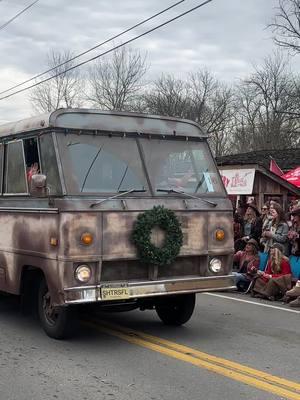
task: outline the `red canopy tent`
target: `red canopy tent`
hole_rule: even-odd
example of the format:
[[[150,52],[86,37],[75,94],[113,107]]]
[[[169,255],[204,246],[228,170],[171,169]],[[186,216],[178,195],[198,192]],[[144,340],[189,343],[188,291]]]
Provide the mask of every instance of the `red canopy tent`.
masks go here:
[[[300,188],[300,166],[288,172],[280,177],[286,180],[290,183]]]

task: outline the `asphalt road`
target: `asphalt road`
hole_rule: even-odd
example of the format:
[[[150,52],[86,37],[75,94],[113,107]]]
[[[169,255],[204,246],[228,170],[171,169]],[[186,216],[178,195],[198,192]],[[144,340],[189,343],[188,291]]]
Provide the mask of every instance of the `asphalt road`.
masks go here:
[[[207,399],[211,400],[244,399],[270,400],[282,398],[300,399],[300,311],[291,313],[289,308],[278,303],[265,302],[242,295],[228,293],[217,295],[202,294],[197,296],[197,306],[193,318],[183,327],[175,328],[164,326],[153,311],[83,316],[84,321],[73,339],[68,341],[55,341],[46,336],[35,319],[21,315],[14,298],[0,297],[0,400],[46,400],[50,399],[75,400],[128,400],[167,400],[188,399],[192,400]]]

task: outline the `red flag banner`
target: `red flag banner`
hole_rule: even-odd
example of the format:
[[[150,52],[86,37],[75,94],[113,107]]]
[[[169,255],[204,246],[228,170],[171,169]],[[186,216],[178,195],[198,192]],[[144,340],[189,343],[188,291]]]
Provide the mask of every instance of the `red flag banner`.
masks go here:
[[[284,174],[282,177],[284,179],[295,186],[300,188],[300,166]]]
[[[285,175],[284,174],[283,172],[280,168],[274,159],[271,159],[270,164],[270,171],[279,176]]]

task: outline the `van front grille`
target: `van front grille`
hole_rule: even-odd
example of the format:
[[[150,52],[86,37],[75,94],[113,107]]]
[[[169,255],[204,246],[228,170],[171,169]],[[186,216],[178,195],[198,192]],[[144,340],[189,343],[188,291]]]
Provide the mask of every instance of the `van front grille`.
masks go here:
[[[149,280],[149,267],[145,264],[140,263],[139,261],[135,260],[125,261],[104,261],[102,264],[101,281],[119,281],[142,280]]]
[[[155,268],[152,265],[144,264],[136,260],[130,260],[126,261],[122,260],[118,261],[104,261],[102,264],[101,281],[121,281],[144,280],[142,281],[170,278],[174,278],[190,276],[198,276],[205,275],[207,259],[206,257],[179,257],[172,264]]]

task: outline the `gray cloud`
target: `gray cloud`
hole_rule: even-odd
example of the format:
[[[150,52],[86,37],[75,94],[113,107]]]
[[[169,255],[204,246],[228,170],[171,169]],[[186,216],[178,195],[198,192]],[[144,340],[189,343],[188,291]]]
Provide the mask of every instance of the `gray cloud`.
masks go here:
[[[213,2],[178,21],[135,42],[133,47],[147,52],[151,65],[148,77],[152,78],[162,73],[172,73],[181,76],[189,72],[206,67],[210,69],[220,78],[230,82],[251,72],[251,63],[259,63],[273,48],[270,31],[264,28],[272,19],[277,0],[262,1],[258,0],[245,1],[237,0],[214,0]],[[78,53],[114,35],[174,2],[170,0],[162,2],[158,0],[147,1],[135,0],[120,1],[96,0],[76,0],[65,2],[58,0],[40,0],[37,4],[0,32],[0,89],[4,89],[45,69],[45,59],[50,48],[65,49]],[[0,117],[3,121],[26,116],[31,111],[26,95],[22,94],[9,99],[0,101]],[[195,0],[188,0],[175,9],[122,38],[124,41],[185,10],[200,3]],[[0,25],[9,19],[31,2],[26,0],[2,0],[0,7]]]

